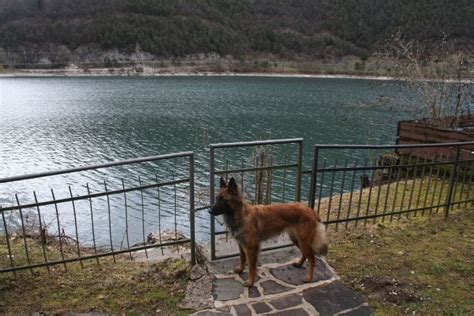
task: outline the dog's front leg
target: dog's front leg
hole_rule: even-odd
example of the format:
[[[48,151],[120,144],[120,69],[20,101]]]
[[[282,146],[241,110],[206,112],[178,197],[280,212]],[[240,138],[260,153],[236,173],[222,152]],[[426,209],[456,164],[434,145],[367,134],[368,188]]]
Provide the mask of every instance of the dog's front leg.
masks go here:
[[[244,270],[246,262],[246,254],[243,248],[240,244],[238,244],[240,256],[240,262],[239,266],[237,266],[234,270],[234,272],[239,274]]]
[[[258,253],[259,249],[258,246],[249,246],[251,247],[247,247],[246,252],[249,268],[249,273],[248,278],[245,284],[246,287],[252,287],[256,277],[256,268],[258,257]]]

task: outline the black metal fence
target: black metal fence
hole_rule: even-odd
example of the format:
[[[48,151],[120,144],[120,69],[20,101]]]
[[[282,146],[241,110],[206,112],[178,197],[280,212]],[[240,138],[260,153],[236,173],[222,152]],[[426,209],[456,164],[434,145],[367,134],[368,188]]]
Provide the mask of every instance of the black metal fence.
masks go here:
[[[196,257],[194,217],[196,211],[204,210],[214,203],[216,191],[216,181],[220,176],[236,178],[247,201],[256,204],[307,200],[308,205],[317,211],[327,226],[337,228],[364,224],[443,212],[446,218],[453,207],[472,206],[474,202],[473,178],[474,174],[474,142],[434,144],[392,145],[315,145],[312,155],[312,169],[303,170],[303,138],[216,144],[210,145],[209,164],[209,205],[195,209],[194,198],[194,154],[190,152],[142,158],[52,172],[0,179],[0,192],[15,192],[9,204],[0,196],[0,273],[39,268],[59,264],[78,262],[82,265],[84,260],[98,260],[106,256],[131,258],[138,253],[147,258],[151,248],[167,248],[188,246],[193,264]],[[210,222],[211,260],[238,255],[234,253],[217,254],[216,236],[228,238],[225,226],[211,215]],[[291,244],[287,242],[264,246],[263,250],[285,247]],[[31,192],[31,188],[42,188],[47,190]],[[71,175],[87,173],[77,179]],[[59,188],[48,187],[57,183]],[[83,182],[89,178],[93,183]]]
[[[356,226],[362,221],[365,225],[369,222],[375,223],[378,218],[382,221],[441,212],[447,217],[453,207],[474,202],[472,183],[474,172],[474,142],[461,143],[388,145],[315,145],[310,190],[309,205],[319,213],[326,225],[334,224],[336,229],[343,223],[346,227],[352,222]],[[328,154],[332,152],[332,157],[347,156],[347,152],[353,155],[358,151],[363,153],[356,156],[366,158],[343,159],[327,159]]]
[[[95,259],[99,264],[99,258],[112,255],[114,262],[117,256],[125,256],[132,259],[132,254],[142,250],[146,258],[150,248],[176,246],[189,245],[191,254],[191,261],[195,263],[194,202],[194,155],[191,151],[181,153],[155,156],[50,172],[0,179],[0,184],[5,184],[13,186],[24,181],[38,181],[26,186],[29,190],[33,187],[45,187],[51,177],[62,177],[50,183],[65,182],[67,189],[59,192],[50,187],[50,195],[24,192],[15,194],[11,205],[0,207],[2,225],[0,237],[1,245],[0,273],[38,268],[61,264],[67,269],[66,263],[79,261],[82,266],[84,260]],[[104,179],[98,184],[94,185],[87,183],[79,189],[78,185],[85,177],[76,182],[73,177],[63,179],[68,175],[96,172],[94,179]],[[178,227],[182,221],[177,218],[182,216],[189,225],[183,229],[189,232],[181,236]],[[126,175],[135,174],[134,179],[120,177],[120,171],[126,171]],[[73,194],[81,189],[85,194]],[[25,200],[29,194],[30,200]]]

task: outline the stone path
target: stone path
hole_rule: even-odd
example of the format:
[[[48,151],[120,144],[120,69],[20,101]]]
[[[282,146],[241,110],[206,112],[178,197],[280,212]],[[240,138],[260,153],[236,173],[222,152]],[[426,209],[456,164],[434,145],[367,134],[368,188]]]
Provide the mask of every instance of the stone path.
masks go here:
[[[200,316],[209,315],[337,315],[373,315],[372,311],[363,298],[339,282],[339,277],[324,259],[318,259],[314,277],[312,283],[303,283],[303,278],[306,272],[306,265],[301,268],[292,267],[291,262],[298,257],[298,252],[292,248],[261,254],[261,264],[258,268],[258,277],[252,289],[242,286],[248,273],[244,272],[240,275],[230,272],[237,263],[239,258],[234,258],[216,261],[207,264],[208,279],[200,277],[189,286],[200,287],[195,292],[196,300],[202,300],[208,308],[195,313]],[[210,291],[210,297],[207,297],[206,291]]]

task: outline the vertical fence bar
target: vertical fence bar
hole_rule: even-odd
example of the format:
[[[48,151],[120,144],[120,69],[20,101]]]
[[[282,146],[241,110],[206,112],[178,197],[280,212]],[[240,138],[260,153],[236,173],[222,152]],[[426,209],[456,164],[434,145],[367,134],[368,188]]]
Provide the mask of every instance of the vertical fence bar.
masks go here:
[[[430,186],[432,181],[431,180],[433,172],[433,164],[431,164],[428,173],[428,178],[427,183],[424,200],[423,205],[422,216],[424,216],[427,204],[428,195],[429,195]],[[429,161],[432,163],[434,163],[436,156],[434,153],[433,156],[431,160]]]
[[[24,244],[26,257],[27,259],[28,265],[31,265],[31,263],[28,246],[26,237],[26,233],[24,221],[23,212],[20,204],[19,199],[17,194],[15,194],[15,198],[17,202],[18,208],[20,215],[21,225],[22,233],[22,237]],[[30,268],[30,271],[33,276],[33,269]],[[62,250],[61,248],[61,252],[62,254]]]
[[[79,244],[79,239],[78,230],[77,219],[76,208],[74,200],[70,201],[72,202],[73,213],[75,228],[76,246],[77,253],[79,258],[81,258],[81,252]],[[71,199],[73,199],[73,195],[72,190],[70,186],[68,186],[68,187],[70,194]],[[80,262],[81,268],[84,268],[82,259]]]
[[[141,201],[140,199],[141,208],[141,212],[142,230],[142,239],[144,247],[146,245],[145,230],[145,219],[144,202],[143,189],[140,189],[140,193]],[[138,181],[140,188],[142,185],[141,178],[139,175],[138,180]],[[145,256],[148,260],[148,252],[146,248],[144,249],[145,253]]]
[[[356,218],[358,218],[359,217],[360,213],[362,200],[364,187],[363,185],[363,181],[361,181],[361,184],[359,192],[359,197],[358,201]],[[365,169],[368,165],[369,160],[368,156],[365,160],[364,167]],[[355,227],[357,227],[359,220],[357,219],[355,222]]]
[[[331,208],[334,189],[334,184],[336,171],[332,171],[331,183],[329,195],[329,200],[327,210],[327,219],[325,220],[329,221],[330,217]],[[338,160],[336,158],[334,165],[334,170],[337,166],[337,164]]]
[[[364,215],[368,216],[370,211],[370,208],[371,198],[375,175],[375,168],[372,170],[370,181],[369,193],[368,194],[367,203],[366,214]],[[376,166],[376,161],[374,158],[373,167],[377,167]],[[365,218],[364,223],[365,226],[367,223],[367,218]]]
[[[316,188],[317,176],[318,158],[319,150],[318,152],[318,147],[316,145],[314,146],[313,157],[312,167],[310,183],[309,204],[308,206],[314,210],[315,208],[315,202]]]
[[[425,165],[427,160],[426,155],[423,160],[423,164],[421,174],[420,181],[417,198],[416,201],[416,208],[419,208],[420,206],[420,200],[423,187],[425,173],[426,167]],[[417,216],[417,212],[415,209],[414,215],[415,217]],[[424,209],[422,212],[423,213]]]
[[[397,178],[395,187],[395,191],[393,199],[392,208],[392,210],[390,216],[390,222],[394,221],[393,220],[394,213],[396,208],[398,193],[400,180],[401,170],[401,166],[398,166],[397,170]],[[400,210],[401,212],[401,209]]]
[[[390,189],[392,181],[392,173],[394,168],[390,165],[388,176],[388,183],[386,189],[385,197],[384,202],[383,212],[382,223],[385,221],[385,216],[387,209],[388,204],[388,200],[390,193]]]
[[[321,173],[321,181],[319,193],[318,200],[317,213],[320,214],[320,209],[323,190],[324,178],[326,173],[327,172],[323,171]],[[322,169],[325,169],[326,165],[326,160],[323,161]]]
[[[412,182],[409,200],[408,206],[408,210],[410,210],[412,206],[414,192],[416,185],[416,180],[418,165],[420,159],[419,156],[416,156],[416,160],[414,170],[413,168],[413,173]],[[410,213],[408,211],[406,214],[407,219],[408,218]]]
[[[350,194],[347,212],[345,227],[347,229],[351,212],[353,195],[355,178],[357,171],[358,159],[355,160],[354,169],[352,174],[351,185]]]
[[[160,191],[160,187],[158,186],[159,182],[157,174],[155,174],[155,176],[157,187],[157,198],[158,216],[158,235],[160,246],[161,251],[162,255],[164,255],[164,251],[162,246],[162,241],[161,222],[161,202]]]
[[[110,198],[109,194],[106,195],[107,202],[108,218],[108,219],[110,247],[112,254],[114,263],[116,263],[116,260],[114,250],[112,232],[111,213]],[[108,193],[108,188],[107,185],[106,181],[104,179],[104,189],[106,193]]]
[[[346,174],[346,170],[348,165],[348,161],[346,158],[345,162],[341,185],[340,190],[340,195],[338,208],[337,217],[336,228],[336,232],[338,229],[339,221],[341,212],[343,196],[344,192],[345,180]]]
[[[51,189],[52,196],[54,203],[56,215],[57,224],[58,232],[58,236],[60,248],[61,257],[63,261],[65,260],[63,248],[62,238],[60,224],[59,213],[56,201],[54,192],[52,188]],[[63,264],[66,271],[67,271],[67,267],[65,261]]]
[[[40,208],[37,204],[37,212],[39,221],[40,235],[40,240],[42,248],[43,256],[45,263],[48,263],[48,260],[46,250],[46,242],[47,244],[46,237],[46,232],[44,228],[43,228],[41,216]],[[33,191],[33,194],[36,205],[38,202],[37,196],[35,191]],[[51,266],[47,265],[48,273],[51,273],[50,267]]]
[[[410,167],[406,167],[405,170],[404,189],[403,187],[402,197],[400,205],[400,211],[403,211],[404,202],[407,189],[409,173],[410,171],[409,172]],[[407,166],[408,165],[410,165],[412,157],[411,153],[408,158]],[[402,218],[401,217],[401,213],[399,213],[398,219]]]
[[[440,175],[441,166],[442,165],[438,164],[436,170],[437,168],[436,173],[434,181],[433,193],[431,198],[431,202],[430,213],[431,215],[433,213],[433,209],[435,204],[435,198]],[[443,154],[440,154],[439,161],[439,163],[442,163],[443,158]],[[441,191],[442,189],[442,182],[441,184]],[[439,206],[439,203],[438,204]]]
[[[93,211],[92,198],[89,196],[91,195],[89,185],[90,184],[86,183],[86,187],[89,198],[87,199],[89,200],[90,212],[91,223],[92,233],[93,242],[94,254],[97,255],[97,250],[95,233],[95,229]],[[99,259],[100,258],[96,257],[96,261],[99,266]]]
[[[437,204],[436,213],[438,213],[441,207],[442,199],[443,194],[445,190],[445,181],[448,173],[447,169],[450,167],[444,167],[442,170],[442,174],[441,178],[440,187]],[[444,162],[449,162],[450,158],[450,156],[451,155],[447,154]]]
[[[296,180],[296,186],[295,190],[296,190],[295,196],[295,200],[298,202],[302,201],[301,200],[301,191],[302,173],[302,169],[303,149],[303,141],[302,139],[298,141],[297,165]]]
[[[447,195],[446,201],[445,212],[445,218],[447,219],[449,214],[450,208],[452,201],[453,190],[454,188],[458,165],[459,164],[460,152],[460,146],[456,144],[456,155],[455,159],[454,164],[451,171],[450,178]]]
[[[190,229],[191,251],[191,261],[192,265],[196,265],[196,253],[195,230],[195,207],[194,196],[195,192],[194,183],[194,154],[190,154],[189,159],[189,179],[190,187],[189,191],[190,225]]]
[[[4,210],[3,212],[1,205],[0,207],[0,212],[2,216],[2,219],[5,233],[6,243],[7,243],[8,255],[10,263],[11,268],[14,268],[15,266],[13,259],[13,256],[11,251],[11,247],[10,243],[8,230],[7,227],[7,223],[5,217]],[[13,272],[16,277],[16,271],[13,271]]]
[[[124,202],[125,220],[125,233],[126,237],[127,249],[130,249],[129,235],[128,224],[128,209],[127,196],[125,191],[124,193]],[[122,177],[121,181],[123,190],[125,190],[125,187],[124,180]],[[130,250],[129,252],[129,259],[132,260],[133,260],[132,255]]]
[[[210,193],[210,205],[212,206],[215,202],[215,155],[214,148],[211,144],[209,147],[210,155],[210,162],[209,160],[210,168],[210,189],[209,187]],[[210,223],[211,237],[210,235],[211,241],[211,260],[215,260],[216,259],[215,230],[215,220],[214,215],[210,214]]]

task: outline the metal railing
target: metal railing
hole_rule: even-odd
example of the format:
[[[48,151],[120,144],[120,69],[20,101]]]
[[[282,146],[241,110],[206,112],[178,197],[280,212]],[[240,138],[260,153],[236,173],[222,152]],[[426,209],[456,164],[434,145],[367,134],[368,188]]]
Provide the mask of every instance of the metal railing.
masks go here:
[[[21,203],[19,195],[15,192],[13,205],[0,207],[3,234],[0,235],[7,247],[7,260],[0,260],[0,273],[38,268],[61,264],[67,269],[66,263],[79,261],[82,267],[84,260],[95,259],[99,264],[99,257],[112,256],[115,262],[116,256],[127,254],[132,260],[132,253],[143,250],[148,258],[148,249],[169,246],[190,245],[192,263],[196,262],[194,215],[194,152],[182,152],[180,153],[154,156],[62,170],[0,179],[0,184],[16,184],[22,181],[37,179],[44,181],[50,177],[83,172],[100,171],[99,176],[103,178],[101,191],[91,193],[91,187],[86,183],[86,194],[73,195],[72,185],[68,185],[67,196],[59,198],[51,187],[51,197],[41,201],[34,190],[32,202]],[[127,185],[123,178],[114,179],[117,188],[112,189],[105,179],[109,168],[127,166],[127,170],[139,165],[142,173],[132,183]],[[178,236],[177,225],[178,209],[182,210],[189,223],[189,236]],[[172,232],[174,238],[162,239],[162,220],[174,217],[174,226]],[[158,167],[162,164],[178,164],[179,161],[182,165],[182,169]],[[157,233],[156,241],[150,245],[145,224],[149,233]],[[102,229],[101,242],[95,232]],[[123,238],[118,246],[118,232]],[[176,170],[182,171],[179,177],[175,176]],[[51,251],[49,244],[54,244],[55,251]],[[177,205],[180,198],[184,205]],[[164,204],[168,204],[168,209],[164,209]],[[134,237],[136,244],[132,246],[133,238]],[[34,220],[34,225],[29,224]],[[45,222],[54,223],[49,225]]]
[[[471,185],[474,171],[474,142],[462,143],[385,145],[315,145],[308,205],[319,213],[326,225],[335,224],[336,230],[341,222],[347,226],[351,221],[357,226],[361,220],[366,224],[370,219],[374,224],[379,217],[384,221],[389,218],[390,222],[395,218],[429,214],[443,210],[447,219],[451,207],[458,205],[472,203],[474,199]],[[356,153],[356,151],[369,152],[364,160],[358,159],[341,161],[324,159],[323,154],[331,151],[333,157],[346,152]],[[387,155],[387,150],[392,153]]]
[[[251,185],[254,190],[254,196],[253,203],[257,204],[264,203],[271,203],[274,197],[272,192],[273,172],[280,170],[283,172],[282,179],[282,201],[286,200],[286,191],[288,184],[286,180],[290,178],[287,172],[292,169],[296,171],[294,176],[291,180],[295,182],[294,189],[294,201],[301,201],[301,183],[303,151],[303,138],[296,138],[294,139],[284,139],[246,142],[226,143],[212,144],[209,146],[210,160],[209,177],[210,175],[210,205],[213,205],[215,201],[215,184],[216,176],[222,176],[227,178],[230,175],[237,175],[240,181],[240,189],[244,193],[246,187]],[[273,155],[264,149],[257,153],[247,153],[245,157],[241,156],[240,163],[240,167],[235,167],[229,168],[229,159],[223,159],[226,165],[222,168],[216,170],[216,151],[220,149],[235,149],[239,150],[245,148],[265,148],[265,146],[277,146],[293,145],[297,145],[296,152],[290,149],[283,157],[283,162],[278,164],[273,164]],[[239,254],[232,254],[220,255],[216,254],[216,236],[228,233],[228,230],[216,231],[216,225],[215,218],[212,214],[210,217],[210,233],[211,237],[210,246],[212,260],[225,258],[234,256]],[[294,162],[289,162],[291,152],[295,153]],[[261,250],[268,250],[283,247],[281,246],[265,248]],[[247,175],[252,174],[252,180],[248,181]],[[236,162],[234,154],[231,159]],[[261,173],[268,172],[264,175]],[[265,194],[265,198],[261,197]]]
[[[77,168],[0,179],[0,185],[12,185],[7,189],[15,192],[17,184],[26,181],[40,181],[40,185],[51,177],[97,172],[93,178],[102,180],[100,191],[86,183],[84,194],[73,194],[72,186],[68,182],[63,196],[51,188],[47,195],[34,192],[27,203],[21,194],[14,194],[11,205],[1,205],[0,245],[6,245],[0,263],[0,273],[45,267],[62,263],[67,270],[67,263],[95,259],[107,256],[126,256],[131,259],[134,252],[143,251],[147,258],[149,248],[176,246],[190,245],[192,264],[196,259],[194,211],[206,209],[215,202],[216,180],[219,176],[236,178],[243,194],[253,204],[265,204],[276,202],[299,201],[308,194],[307,204],[317,211],[327,225],[335,226],[364,223],[397,219],[405,217],[443,212],[447,218],[452,207],[472,205],[474,201],[473,179],[474,173],[474,142],[434,144],[378,145],[315,145],[311,170],[303,170],[303,138],[215,144],[209,145],[209,205],[196,209],[194,198],[194,153],[188,152],[133,159]],[[216,253],[216,236],[228,234],[223,224],[216,228],[216,219],[210,215],[210,247],[212,260],[234,256],[238,253],[220,255]],[[138,181],[125,181],[109,169],[125,167],[127,175],[134,174]],[[189,223],[189,235],[178,237],[178,227],[183,222]],[[162,239],[163,228],[169,225],[173,239]],[[150,244],[147,232],[158,232],[157,243]],[[261,249],[268,250],[290,246],[286,243]],[[144,168],[132,173],[133,166],[140,166]],[[36,186],[28,184],[27,191]],[[35,226],[29,224],[35,218]],[[108,182],[109,175],[114,178]]]

